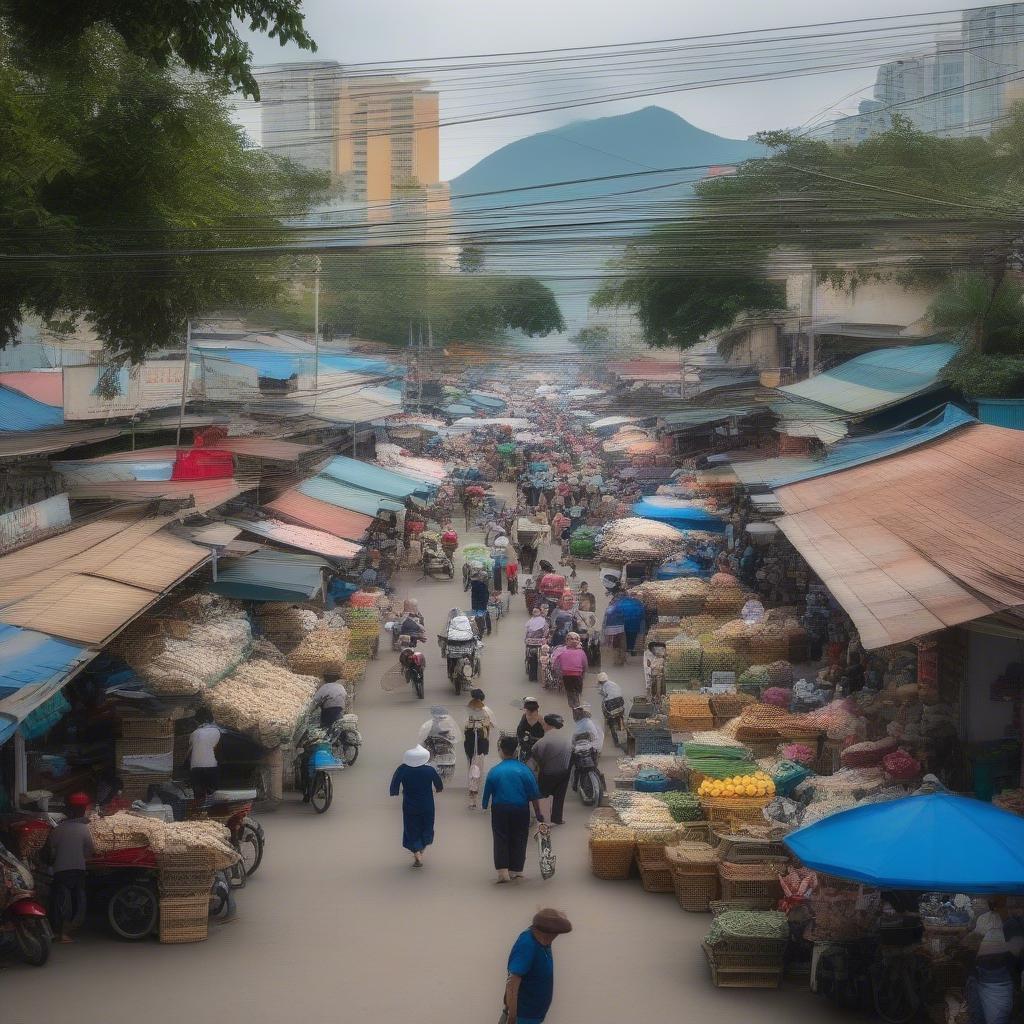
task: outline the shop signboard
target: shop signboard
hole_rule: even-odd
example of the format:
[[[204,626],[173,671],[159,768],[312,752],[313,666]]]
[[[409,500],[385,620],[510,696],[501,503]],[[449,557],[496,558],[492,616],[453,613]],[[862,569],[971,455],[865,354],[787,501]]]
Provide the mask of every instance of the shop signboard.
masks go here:
[[[59,494],[27,506],[0,515],[0,554],[70,525],[70,515],[68,494]]]
[[[90,365],[64,368],[64,417],[66,421],[132,416],[142,411],[173,407],[180,401],[184,363],[183,359],[166,361],[151,361],[133,366],[111,367]]]

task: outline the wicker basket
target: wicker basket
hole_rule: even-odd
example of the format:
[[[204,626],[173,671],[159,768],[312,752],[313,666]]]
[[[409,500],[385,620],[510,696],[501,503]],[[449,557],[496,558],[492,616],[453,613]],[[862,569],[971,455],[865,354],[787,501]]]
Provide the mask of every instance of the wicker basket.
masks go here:
[[[768,861],[760,863],[748,863],[720,862],[719,868],[722,898],[727,901],[738,900],[757,904],[756,909],[775,909],[783,896],[778,872],[786,867],[786,861]]]
[[[151,755],[160,755],[172,752],[174,743],[173,733],[162,737],[136,737],[116,740],[115,749],[116,762],[119,766],[124,756]]]
[[[174,733],[174,720],[169,717],[149,717],[147,718],[123,718],[120,722],[120,733],[122,740],[139,739],[151,739],[172,737]]]
[[[658,861],[654,860],[639,864],[639,868],[642,885],[645,891],[653,893],[674,893],[673,874],[668,862],[664,860]]]
[[[159,941],[166,944],[199,942],[205,940],[208,936],[209,893],[201,895],[191,896],[161,896],[160,901],[160,914]]]
[[[711,710],[716,720],[721,718],[727,721],[738,716],[745,705],[753,702],[754,698],[748,694],[737,692],[739,693],[714,695],[710,699]]]
[[[764,824],[765,820],[763,810],[768,801],[762,798],[716,797],[701,800],[701,805],[705,812],[706,819],[712,824],[739,825],[745,822],[755,824]]]
[[[126,799],[147,799],[150,785],[165,785],[171,781],[171,773],[156,772],[148,773],[124,773],[121,777],[123,781],[123,794]]]
[[[715,721],[712,716],[702,717],[669,717],[670,726],[672,733],[686,733],[710,731],[714,728]]]
[[[606,880],[623,880],[630,878],[634,857],[634,844],[615,841],[600,841],[591,839],[589,843],[591,870],[595,877]]]
[[[180,897],[195,897],[204,896],[208,898],[213,885],[214,873],[212,869],[196,869],[185,867],[169,867],[161,865],[159,873],[159,891],[161,896]]]
[[[710,905],[719,895],[720,882],[717,873],[712,870],[701,872],[687,870],[679,865],[673,864],[671,868],[673,887],[680,907],[687,912],[706,913]]]
[[[721,962],[722,953],[716,948],[709,947],[705,942],[702,946],[710,970],[712,984],[716,987],[757,988],[778,988],[782,978],[782,969],[769,969],[759,966],[756,961],[748,961],[749,966],[741,967],[725,967]],[[736,962],[729,958],[727,962]]]

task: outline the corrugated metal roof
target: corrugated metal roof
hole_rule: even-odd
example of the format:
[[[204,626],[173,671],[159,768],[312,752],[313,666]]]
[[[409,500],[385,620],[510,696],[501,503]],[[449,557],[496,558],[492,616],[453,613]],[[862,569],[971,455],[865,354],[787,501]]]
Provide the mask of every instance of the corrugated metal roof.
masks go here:
[[[63,370],[53,370],[19,371],[0,373],[0,386],[16,391],[36,401],[52,407],[63,408]]]
[[[0,432],[24,432],[59,426],[64,422],[62,407],[56,407],[45,404],[7,387],[0,386]]]
[[[70,575],[13,604],[0,609],[0,622],[23,627],[88,645],[100,646],[156,600],[152,591],[93,576]]]
[[[328,562],[317,556],[267,550],[265,549],[242,558],[221,560],[218,564],[217,580],[207,587],[210,591],[241,600],[296,601],[307,600],[320,592],[322,583],[321,570],[333,568]]]
[[[691,408],[678,410],[664,414],[660,417],[667,428],[674,428],[678,430],[684,430],[732,418],[750,415],[752,410],[748,407],[724,407],[722,408]]]
[[[400,512],[406,508],[402,502],[387,498],[379,494],[348,485],[326,476],[318,476],[301,482],[297,489],[305,495],[338,507],[376,517],[382,510]]]
[[[854,620],[865,647],[870,649],[897,643],[1024,603],[1024,433],[975,423],[912,450],[824,476],[778,488],[776,495],[787,514],[778,524]]]
[[[857,357],[807,380],[780,388],[782,394],[851,414],[864,413],[884,408],[938,386],[940,372],[960,350],[955,344],[940,343],[876,350]]]
[[[179,452],[214,450],[227,451],[241,456],[271,459],[277,461],[295,462],[310,453],[317,451],[317,446],[300,444],[271,438],[246,436],[226,438],[206,448],[195,449],[190,445],[184,445],[180,448],[170,445],[141,448],[131,451],[108,453],[94,458],[72,461],[70,465],[84,465],[117,462],[136,462],[173,460]]]
[[[297,548],[327,557],[342,559],[353,559],[361,552],[361,546],[322,531],[300,526],[274,519],[267,519],[256,521],[233,519],[227,521],[243,530],[279,544]]]
[[[223,480],[177,481],[109,481],[73,483],[69,488],[69,495],[73,498],[82,500],[103,498],[122,501],[181,500],[193,498],[195,511],[204,512],[216,508],[247,490],[254,488],[257,483],[227,479]]]
[[[95,575],[108,579],[129,584],[159,593],[169,589],[182,578],[191,573],[211,557],[209,550],[165,531],[162,531],[142,541],[130,551],[111,561],[102,568],[95,571]]]
[[[118,436],[122,433],[122,427],[94,427],[70,426],[20,432],[0,432],[0,459],[5,459],[61,451],[71,447],[99,442]]]
[[[296,488],[285,492],[266,506],[286,518],[320,531],[351,541],[358,541],[362,539],[374,521],[373,517],[337,507],[300,493]]]
[[[336,456],[321,470],[321,474],[362,489],[379,493],[388,497],[400,499],[416,494],[425,497],[429,495],[434,488],[422,482],[395,471],[342,456]]]

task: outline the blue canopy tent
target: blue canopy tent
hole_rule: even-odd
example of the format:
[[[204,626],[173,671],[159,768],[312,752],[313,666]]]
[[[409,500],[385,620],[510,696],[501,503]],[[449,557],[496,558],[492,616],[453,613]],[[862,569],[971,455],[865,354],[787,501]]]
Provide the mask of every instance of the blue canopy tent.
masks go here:
[[[321,474],[357,488],[378,493],[389,498],[402,499],[413,495],[428,499],[436,487],[388,469],[342,456],[336,456],[321,470]]]
[[[217,580],[207,586],[209,591],[236,599],[258,601],[306,601],[319,592],[322,584],[321,570],[333,568],[327,561],[316,556],[268,550],[264,550],[241,558],[221,561],[218,565]]]
[[[656,571],[655,580],[669,580],[687,577],[710,578],[714,569],[704,566],[693,558],[685,557],[679,559],[663,562]]]
[[[302,481],[297,488],[303,494],[335,506],[375,517],[383,511],[401,512],[405,511],[405,505],[400,501],[385,497],[376,492],[363,489],[346,484],[326,476],[316,476]]]
[[[823,819],[784,838],[785,843],[807,868],[881,888],[973,894],[1024,893],[1024,818],[975,799],[937,792],[856,807]]]
[[[632,511],[635,516],[662,522],[682,530],[698,530],[716,533],[724,533],[727,525],[725,521],[701,508],[678,499],[667,499],[653,500],[645,498],[634,504]]]

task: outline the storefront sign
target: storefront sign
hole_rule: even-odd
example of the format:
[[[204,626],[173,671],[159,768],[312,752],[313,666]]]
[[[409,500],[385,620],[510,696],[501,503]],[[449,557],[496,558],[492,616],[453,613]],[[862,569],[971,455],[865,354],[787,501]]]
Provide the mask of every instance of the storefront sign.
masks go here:
[[[64,367],[64,420],[83,420],[136,415],[140,411],[173,407],[180,401],[184,361],[153,361],[133,366],[114,368],[99,366]]]
[[[0,516],[0,553],[24,544],[36,537],[70,525],[70,514],[67,494],[60,494],[28,506],[20,508]]]

